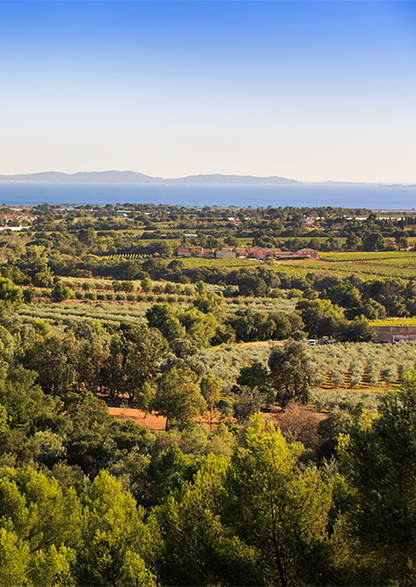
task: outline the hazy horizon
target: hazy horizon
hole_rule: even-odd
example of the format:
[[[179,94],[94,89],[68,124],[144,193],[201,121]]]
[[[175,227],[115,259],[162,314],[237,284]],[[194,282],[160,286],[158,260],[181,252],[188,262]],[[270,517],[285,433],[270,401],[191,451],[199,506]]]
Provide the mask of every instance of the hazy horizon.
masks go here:
[[[211,2],[134,0],[127,2],[94,2],[2,1],[0,5],[1,95],[0,175],[8,175],[56,171],[67,173],[128,169],[154,177],[177,178],[201,174],[247,175],[261,177],[278,176],[304,182],[416,183],[416,3],[398,0],[352,1],[225,1]]]
[[[263,180],[278,178],[283,180],[283,184],[276,184],[276,185],[290,185],[293,181],[293,184],[316,184],[335,183],[381,185],[415,185],[416,182],[392,182],[360,181],[328,180],[306,181],[302,181],[295,178],[289,178],[281,176],[256,176],[252,174],[217,173],[207,174],[196,173],[185,176],[165,177],[161,175],[152,176],[143,172],[134,170],[121,170],[111,169],[78,171],[73,173],[68,173],[57,170],[48,169],[50,170],[30,173],[12,174],[0,174],[0,181],[5,183],[4,177],[35,176],[50,174],[61,174],[69,176],[75,175],[102,174],[134,174],[141,175],[154,181],[150,183],[155,183],[158,179],[162,183],[169,181],[175,181],[183,179],[203,177],[201,178],[206,178],[218,176],[228,178],[233,178],[238,177],[250,179]],[[46,179],[46,182],[53,182],[58,181]],[[127,181],[121,180],[122,183],[130,183]],[[31,180],[22,180],[26,182]],[[285,179],[289,182],[286,184]]]

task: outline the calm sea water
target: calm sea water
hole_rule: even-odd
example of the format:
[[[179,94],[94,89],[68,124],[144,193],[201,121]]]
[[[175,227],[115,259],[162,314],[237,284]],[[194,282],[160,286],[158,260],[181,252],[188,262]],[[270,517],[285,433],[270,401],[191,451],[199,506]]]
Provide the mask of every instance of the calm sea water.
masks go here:
[[[303,184],[284,186],[262,185],[258,186],[236,185],[192,185],[178,184],[174,185],[156,184],[101,184],[8,182],[0,184],[0,202],[9,205],[38,205],[46,202],[50,204],[95,204],[138,203],[163,204],[187,206],[236,206],[245,207],[326,206],[355,208],[409,210],[416,208],[416,186],[345,185],[333,184]]]

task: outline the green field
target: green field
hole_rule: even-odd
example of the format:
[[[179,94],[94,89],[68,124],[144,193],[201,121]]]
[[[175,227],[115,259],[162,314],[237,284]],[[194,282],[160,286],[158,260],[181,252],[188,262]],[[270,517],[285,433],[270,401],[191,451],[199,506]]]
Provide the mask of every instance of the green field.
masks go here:
[[[416,252],[411,252],[334,252],[330,253],[320,253],[319,259],[295,260],[279,261],[275,264],[266,264],[270,267],[274,267],[276,272],[289,274],[304,275],[312,271],[337,273],[343,276],[353,274],[359,275],[364,279],[371,277],[399,277],[405,279],[416,278]],[[198,258],[185,258],[183,263],[188,267],[241,267],[248,268],[261,266],[265,262],[248,259],[233,259],[229,260]]]

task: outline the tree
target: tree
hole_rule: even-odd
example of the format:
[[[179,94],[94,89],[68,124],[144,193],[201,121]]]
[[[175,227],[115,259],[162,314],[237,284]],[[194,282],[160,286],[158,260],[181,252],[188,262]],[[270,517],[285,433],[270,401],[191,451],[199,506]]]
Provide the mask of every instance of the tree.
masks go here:
[[[148,327],[144,325],[126,327],[123,332],[112,336],[109,351],[109,357],[105,364],[101,375],[103,384],[113,397],[117,394],[128,394],[131,399],[141,391],[145,383],[154,381],[159,371],[159,362],[167,354],[168,346],[166,341],[157,329]]]
[[[238,282],[239,289],[240,295],[247,296],[261,297],[266,295],[268,289],[265,281],[261,278],[256,275],[245,274],[247,275],[242,275]]]
[[[383,396],[378,415],[363,414],[357,425],[351,429],[340,441],[339,452],[345,499],[341,511],[344,521],[344,542],[349,545],[350,575],[346,578],[347,583],[385,584],[389,583],[414,584],[416,580],[415,566],[416,562],[415,540],[416,534],[416,372],[408,375],[401,389]]]
[[[31,346],[26,349],[24,359],[24,365],[35,370],[38,374],[38,382],[45,393],[50,393],[54,395],[61,395],[70,390],[77,378],[77,361],[78,345],[73,332],[69,332],[64,335],[57,334],[49,334],[43,338],[37,338]]]
[[[135,289],[134,285],[132,281],[123,281],[121,284],[121,289],[127,293],[130,293],[134,291]]]
[[[21,541],[15,533],[4,528],[0,528],[0,584],[5,587],[14,587],[18,585],[25,585],[29,584],[27,574],[30,561],[30,547],[28,543]]]
[[[94,245],[96,241],[97,235],[93,227],[89,226],[88,228],[82,229],[80,231],[78,237],[79,241],[84,243],[85,244],[89,247],[93,246]]]
[[[268,363],[271,374],[271,383],[277,392],[276,398],[282,407],[286,406],[290,400],[297,399],[302,403],[306,403],[308,399],[308,395],[312,374],[312,370],[309,363],[309,358],[304,343],[295,341],[289,339],[284,347],[275,347],[271,352]]]
[[[326,336],[332,336],[337,334],[338,327],[344,316],[344,311],[336,305],[332,304],[330,300],[326,299],[317,299],[313,300],[301,299],[297,304],[296,308],[299,312],[307,330],[310,336],[315,336],[319,337]]]
[[[340,340],[344,341],[367,342],[371,342],[375,337],[375,333],[374,329],[368,321],[364,317],[358,318],[351,321],[346,324],[346,328],[340,334]]]
[[[73,293],[69,287],[64,285],[62,281],[60,280],[55,283],[55,284],[51,292],[51,295],[53,299],[59,302],[69,299],[72,297]]]
[[[253,549],[236,536],[232,528],[226,526],[221,519],[220,514],[227,500],[227,496],[224,486],[226,467],[225,460],[210,454],[204,461],[192,482],[183,483],[179,491],[170,494],[154,512],[156,527],[153,533],[162,583],[166,585],[258,585],[256,571],[256,559]]]
[[[197,376],[190,368],[174,368],[162,375],[158,382],[156,393],[153,404],[153,410],[166,418],[166,431],[170,428],[173,420],[183,424],[191,418],[203,413],[206,409],[206,403],[197,384]]]
[[[160,329],[162,333],[168,342],[172,342],[176,339],[184,339],[186,336],[186,330],[184,326],[180,323],[179,319],[175,316],[167,319],[161,327]]]
[[[257,420],[257,431],[253,426],[246,431],[246,450],[236,450],[232,458],[225,485],[227,492],[227,508],[224,518],[235,530],[239,538],[255,549],[258,557],[258,574],[256,584],[290,585],[295,584],[323,584],[321,574],[325,564],[322,560],[328,514],[332,503],[331,488],[314,467],[298,468],[297,463],[302,451],[302,445],[296,442],[288,445],[280,430],[275,430],[271,424],[264,430],[264,423]]]
[[[221,319],[224,313],[222,307],[224,302],[223,297],[215,293],[207,293],[205,292],[198,296],[194,302],[194,306],[199,310],[205,314],[210,314],[214,315],[217,319]]]
[[[145,315],[148,322],[149,326],[160,329],[167,320],[173,316],[174,312],[173,307],[166,303],[162,304],[158,303],[159,304],[154,304],[147,310]]]
[[[15,309],[19,307],[23,300],[23,293],[22,289],[14,284],[11,280],[6,278],[0,277],[0,309],[6,307]]]
[[[129,493],[124,492],[120,484],[106,471],[101,471],[87,490],[84,500],[83,527],[82,541],[77,550],[78,584],[86,585],[121,586],[155,586],[156,582],[153,574],[147,569],[143,557],[143,550],[142,543],[145,538],[145,527],[143,522],[144,512],[142,508],[138,508],[134,499]]]
[[[187,338],[188,338],[197,345],[201,347],[207,345],[214,336],[218,325],[216,318],[210,314],[205,314],[194,307],[189,308],[191,309],[177,315],[178,318],[181,323],[186,329]]]
[[[378,251],[384,249],[384,239],[383,235],[379,232],[371,232],[363,238],[363,242],[362,246],[363,250],[368,251]]]
[[[361,244],[361,240],[359,236],[357,236],[354,232],[350,232],[347,237],[346,242],[346,246],[347,250],[356,250],[359,245]]]
[[[83,339],[80,344],[78,366],[78,377],[79,383],[83,383],[88,391],[93,393],[97,393],[101,380],[101,373],[108,359],[109,353],[102,340],[98,335],[93,332]]]
[[[152,281],[148,276],[141,281],[141,288],[143,292],[150,293],[153,289],[153,283]]]
[[[214,405],[219,401],[220,397],[220,392],[222,391],[223,383],[221,379],[213,374],[209,373],[204,377],[202,378],[200,386],[202,394],[209,407],[210,411],[210,427],[212,430],[212,425]]]

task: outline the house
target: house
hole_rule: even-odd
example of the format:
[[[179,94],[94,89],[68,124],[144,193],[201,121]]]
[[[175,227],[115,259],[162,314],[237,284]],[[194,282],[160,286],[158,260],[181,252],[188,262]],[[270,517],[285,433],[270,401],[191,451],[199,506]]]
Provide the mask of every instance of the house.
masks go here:
[[[306,248],[304,248],[297,251],[298,254],[307,255],[310,257],[314,258],[318,258],[318,251],[314,250],[316,249]]]
[[[193,255],[198,256],[211,257],[214,255],[214,251],[212,249],[208,249],[201,246],[195,246],[190,248]]]
[[[265,249],[262,247],[256,246],[249,248],[249,257],[255,258],[258,259],[264,259],[266,255],[264,253]]]
[[[314,219],[310,217],[307,218],[302,221],[304,227],[309,228],[313,228],[314,226]]]
[[[373,326],[376,336],[373,342],[377,343],[388,342],[393,343],[399,341],[403,341],[416,340],[416,326]]]
[[[246,248],[241,247],[237,247],[235,250],[237,254],[238,257],[247,257],[247,252]]]
[[[222,248],[224,249],[217,250],[215,254],[216,258],[221,259],[234,259],[237,257],[237,253],[233,250],[231,249]]]
[[[177,255],[179,256],[186,257],[191,257],[192,255],[191,251],[189,247],[178,247]]]
[[[261,247],[255,246],[257,247],[251,247],[249,250],[249,256],[256,259],[260,260],[264,260],[269,256],[273,256],[275,257],[280,255],[281,251],[281,249],[277,248],[269,248]]]

